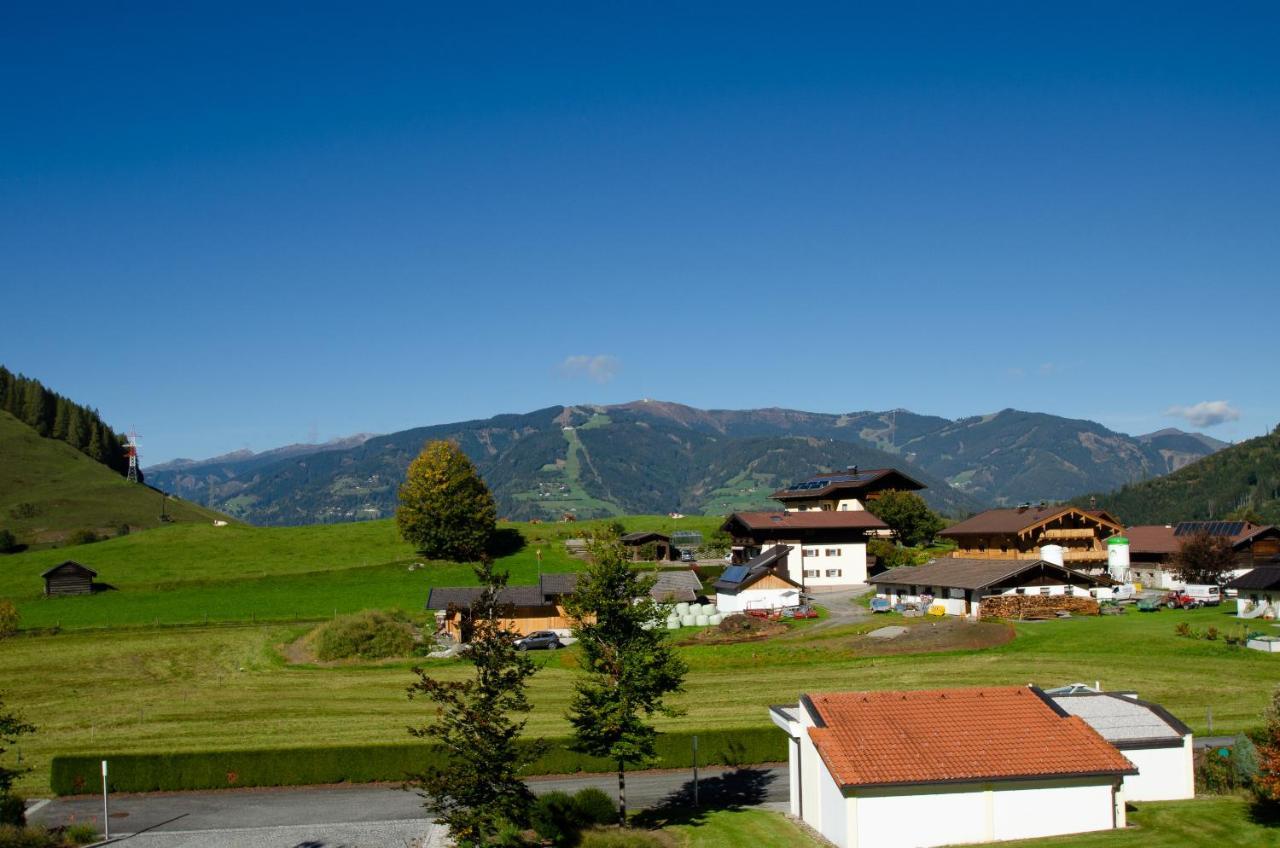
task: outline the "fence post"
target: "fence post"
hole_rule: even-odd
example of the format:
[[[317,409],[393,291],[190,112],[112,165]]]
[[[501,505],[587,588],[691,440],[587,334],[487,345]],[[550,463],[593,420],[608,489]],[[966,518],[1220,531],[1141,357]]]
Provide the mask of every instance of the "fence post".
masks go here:
[[[110,841],[108,803],[108,765],[107,760],[103,759],[101,763],[103,802],[103,816],[104,838]]]
[[[692,736],[693,779],[693,804],[696,809],[699,805],[698,768],[698,738],[696,734]]]

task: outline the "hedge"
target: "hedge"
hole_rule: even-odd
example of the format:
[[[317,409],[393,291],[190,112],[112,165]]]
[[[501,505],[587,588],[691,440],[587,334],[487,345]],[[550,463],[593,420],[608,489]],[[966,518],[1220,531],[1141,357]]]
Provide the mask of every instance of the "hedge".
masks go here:
[[[51,766],[51,789],[57,796],[101,792],[100,760],[109,761],[109,789],[116,792],[135,792],[397,781],[423,769],[439,749],[428,744],[409,743],[393,745],[358,745],[141,754],[99,754],[54,756]],[[786,736],[774,727],[697,732],[700,765],[734,765],[783,761],[787,758]],[[549,749],[524,772],[528,776],[613,771],[616,764],[570,751],[568,739],[549,739]],[[662,733],[657,739],[658,768],[682,768],[692,766],[692,732]]]

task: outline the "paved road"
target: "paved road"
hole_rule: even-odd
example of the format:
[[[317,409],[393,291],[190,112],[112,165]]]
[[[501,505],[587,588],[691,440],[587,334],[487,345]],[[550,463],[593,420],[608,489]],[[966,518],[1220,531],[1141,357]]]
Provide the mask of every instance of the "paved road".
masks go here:
[[[120,844],[132,848],[213,848],[217,846],[261,846],[265,848],[371,848],[436,848],[445,844],[439,828],[431,824],[417,794],[382,785],[116,795],[111,800],[111,826]],[[705,769],[700,772],[699,801],[708,806],[766,806],[782,809],[787,801],[786,767],[748,767],[741,770]],[[689,771],[636,772],[627,777],[628,803],[635,810],[690,802],[692,791]],[[101,798],[87,797],[54,799],[28,815],[32,821],[48,825],[101,820]],[[615,776],[583,776],[530,779],[529,784],[536,793],[558,790],[573,792],[586,786],[597,786],[611,793],[617,789]]]
[[[828,617],[809,626],[799,633],[811,633],[816,630],[822,630],[856,623],[870,616],[870,611],[854,601],[874,589],[869,584],[860,584],[833,591],[811,592],[815,604],[828,610]]]

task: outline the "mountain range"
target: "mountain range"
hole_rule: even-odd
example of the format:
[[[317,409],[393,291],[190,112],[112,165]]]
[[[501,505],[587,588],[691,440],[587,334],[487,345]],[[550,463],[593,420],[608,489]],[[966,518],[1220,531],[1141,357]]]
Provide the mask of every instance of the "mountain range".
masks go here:
[[[380,436],[361,435],[325,445],[296,445],[256,454],[243,451],[204,461],[182,460],[146,468],[149,483],[258,525],[289,525],[383,517],[394,512],[397,490],[408,464],[428,439],[453,438],[474,461],[498,500],[500,515],[515,519],[667,512],[712,513],[773,505],[768,496],[776,488],[809,474],[847,468],[897,466],[929,487],[922,493],[934,508],[956,517],[990,506],[1042,500],[1063,500],[1089,491],[1109,490],[1174,471],[1226,445],[1205,435],[1168,430],[1136,437],[1114,432],[1094,422],[1012,409],[956,420],[899,410],[832,414],[783,409],[705,410],[669,402],[646,400],[616,405],[555,406],[527,413],[418,428]]]

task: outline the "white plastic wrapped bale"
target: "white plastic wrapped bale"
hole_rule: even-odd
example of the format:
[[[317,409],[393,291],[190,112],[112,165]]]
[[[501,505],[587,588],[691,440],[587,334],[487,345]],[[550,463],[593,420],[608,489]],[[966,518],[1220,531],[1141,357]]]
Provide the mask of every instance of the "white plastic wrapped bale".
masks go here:
[[[708,623],[710,626],[714,626],[718,625],[722,622],[723,618],[722,614],[717,613],[712,615],[708,616]]]
[[[666,619],[666,627],[670,630],[678,629],[681,625],[681,619],[677,616],[673,616]]]
[[[690,614],[686,614],[681,617],[681,622],[682,626],[695,626],[696,622],[696,617]]]
[[[708,621],[709,617],[706,615],[700,614],[695,617],[695,625],[704,627],[708,625]]]

